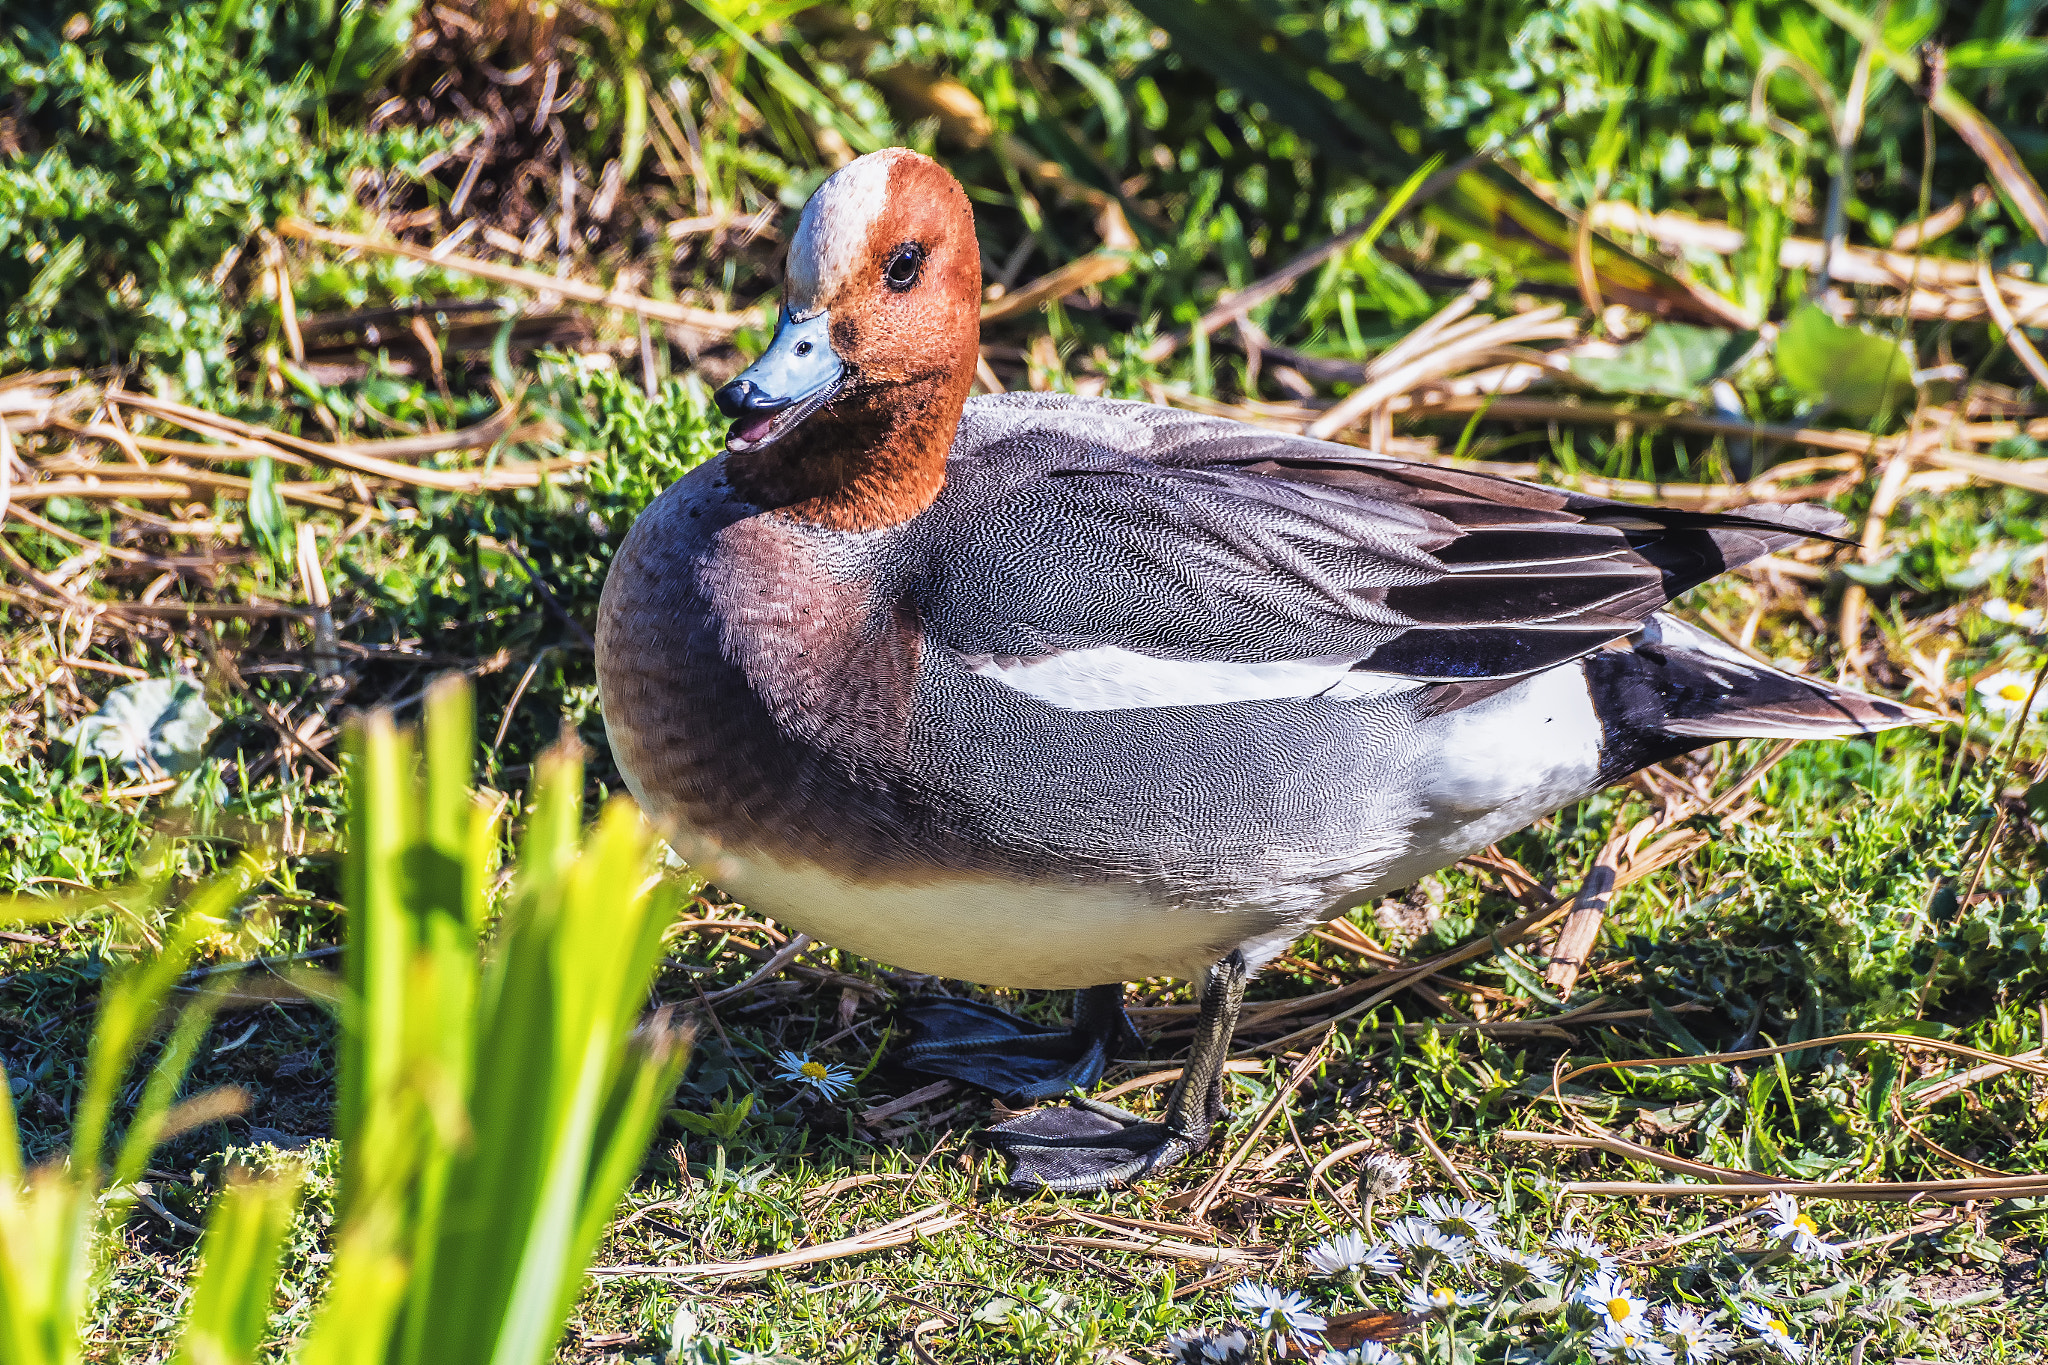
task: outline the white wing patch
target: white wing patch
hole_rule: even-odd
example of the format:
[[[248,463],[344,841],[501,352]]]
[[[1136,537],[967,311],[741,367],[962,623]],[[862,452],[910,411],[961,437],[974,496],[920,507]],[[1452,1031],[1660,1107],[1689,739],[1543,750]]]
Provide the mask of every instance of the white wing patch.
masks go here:
[[[1220,704],[1317,696],[1363,698],[1413,690],[1426,685],[1414,680],[1353,672],[1354,658],[1256,663],[1213,660],[1171,660],[1112,646],[1068,651],[1037,660],[962,657],[969,670],[1060,709],[1097,711]]]

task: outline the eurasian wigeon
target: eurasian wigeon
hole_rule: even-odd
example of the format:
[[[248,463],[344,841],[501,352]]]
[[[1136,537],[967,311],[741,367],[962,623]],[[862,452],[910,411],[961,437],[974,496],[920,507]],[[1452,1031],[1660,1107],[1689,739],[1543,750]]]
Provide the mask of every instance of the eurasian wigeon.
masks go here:
[[[1315,925],[1405,886],[1647,765],[1726,738],[1863,735],[1922,718],[1910,708],[1769,668],[1659,610],[1695,583],[1841,522],[1815,507],[1757,506],[1724,516],[1646,507],[1417,463],[1148,404],[1047,393],[969,397],[977,358],[980,260],[968,197],[932,159],[898,148],[861,157],[830,177],[807,203],[791,246],[779,328],[761,359],[716,394],[731,423],[726,450],[662,493],[625,538],[604,589],[597,641],[603,712],[620,771],[681,854],[747,905],[843,949],[918,972],[1014,988],[1079,988],[1074,1029],[1046,1034],[971,1000],[931,998],[906,1007],[919,1033],[905,1063],[1028,1103],[1088,1088],[1132,1035],[1120,983],[1164,974],[1200,979],[1200,1015],[1189,1063],[1160,1123],[1084,1099],[1033,1111],[992,1131],[1017,1183],[1075,1190],[1122,1185],[1202,1149],[1223,1111],[1222,1076],[1246,979]]]

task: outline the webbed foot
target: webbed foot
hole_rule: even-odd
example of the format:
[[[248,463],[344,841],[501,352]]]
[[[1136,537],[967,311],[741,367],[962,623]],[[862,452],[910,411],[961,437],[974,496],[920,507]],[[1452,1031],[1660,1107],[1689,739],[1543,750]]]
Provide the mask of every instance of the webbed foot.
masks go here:
[[[1207,971],[1190,1059],[1169,1100],[1164,1121],[1150,1121],[1115,1106],[1078,1096],[1065,1106],[1036,1110],[988,1130],[983,1141],[1010,1161],[1009,1183],[1024,1188],[1046,1188],[1066,1192],[1087,1192],[1121,1187],[1170,1167],[1205,1148],[1225,1113],[1222,1095],[1223,1077],[1249,971],[1241,953],[1235,951]]]
[[[933,998],[908,1002],[899,1011],[917,1033],[899,1060],[906,1069],[956,1079],[993,1092],[1014,1106],[1056,1098],[1097,1083],[1115,1052],[1134,1050],[1141,1044],[1123,1009],[1121,985],[1111,984],[1077,991],[1075,1025],[1068,1031],[1037,1030],[1003,1011],[967,999]]]
[[[1078,1097],[1063,1106],[1035,1110],[987,1131],[982,1140],[1009,1160],[1008,1183],[1026,1189],[1043,1188],[1066,1192],[1088,1192],[1119,1188],[1179,1162],[1206,1144],[1207,1131],[1198,1136],[1178,1134],[1165,1123],[1147,1120],[1115,1106]]]

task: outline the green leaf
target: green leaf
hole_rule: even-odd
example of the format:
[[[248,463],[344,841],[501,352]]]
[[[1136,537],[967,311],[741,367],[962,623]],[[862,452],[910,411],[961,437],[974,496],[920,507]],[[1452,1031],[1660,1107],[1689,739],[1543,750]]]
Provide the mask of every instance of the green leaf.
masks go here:
[[[1072,53],[1055,53],[1051,60],[1074,76],[1088,92],[1096,109],[1102,116],[1110,145],[1109,160],[1112,166],[1122,167],[1129,158],[1129,115],[1128,108],[1115,82],[1099,67]]]
[[[1656,323],[1612,357],[1574,356],[1570,362],[1574,375],[1605,392],[1687,399],[1739,361],[1756,342],[1757,332],[1698,327],[1674,323]]]
[[[69,728],[62,737],[88,758],[103,758],[122,769],[150,774],[178,775],[197,769],[218,719],[206,704],[201,687],[189,678],[173,676],[126,684],[111,691],[96,712]]]
[[[1950,70],[2015,71],[2048,65],[2048,42],[2031,38],[2006,37],[1997,39],[1964,41],[1946,50],[1946,61]]]
[[[1511,949],[1500,943],[1497,932],[1492,938],[1498,961],[1508,976],[1537,1002],[1553,1008],[1562,1007],[1566,1002],[1547,989],[1541,977]]]
[[[1845,563],[1839,566],[1845,576],[1867,587],[1879,587],[1892,583],[1903,570],[1905,559],[1904,554],[1893,554],[1871,564]]]
[[[1854,422],[1867,423],[1886,410],[1898,411],[1911,406],[1911,376],[1916,367],[1911,348],[1888,337],[1837,322],[1816,304],[1808,303],[1799,308],[1780,331],[1775,348],[1779,374],[1809,402],[1825,407]]]
[[[2024,798],[2027,809],[2033,818],[2038,822],[2048,823],[2048,777],[2032,784],[2025,790]]]
[[[1877,1052],[1872,1059],[1869,1087],[1865,1096],[1865,1117],[1874,1129],[1883,1130],[1892,1122],[1891,1111],[1892,1098],[1897,1089],[1900,1073],[1897,1057],[1889,1048]]]
[[[250,534],[274,556],[283,556],[287,551],[288,515],[281,495],[277,492],[274,463],[267,455],[250,462],[250,487],[244,513],[244,523]]]
[[[1680,1021],[1674,1012],[1659,1002],[1652,1001],[1649,1006],[1652,1022],[1686,1055],[1697,1056],[1710,1054],[1713,1050],[1702,1044]]]

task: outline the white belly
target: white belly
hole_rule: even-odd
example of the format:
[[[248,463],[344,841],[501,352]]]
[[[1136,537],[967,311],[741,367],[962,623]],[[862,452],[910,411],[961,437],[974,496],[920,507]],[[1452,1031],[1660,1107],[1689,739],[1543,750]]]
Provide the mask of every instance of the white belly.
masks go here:
[[[852,882],[816,865],[795,865],[728,853],[703,853],[690,862],[747,906],[832,946],[902,969],[996,986],[1041,989],[1075,988],[1162,975],[1196,976],[1253,927],[1224,912],[1178,909],[1116,886],[1032,883],[954,875],[913,883]]]

